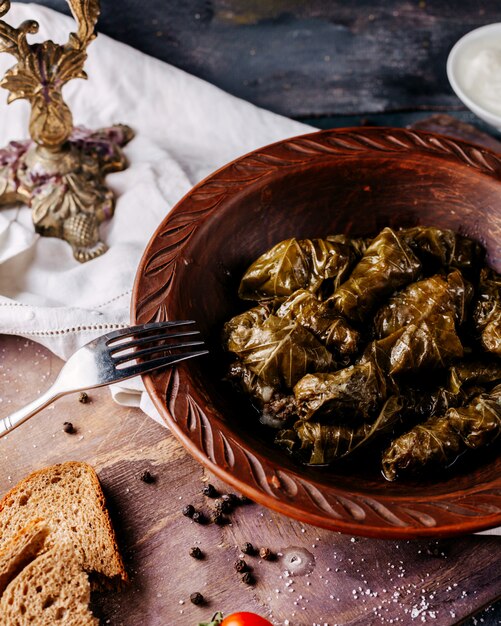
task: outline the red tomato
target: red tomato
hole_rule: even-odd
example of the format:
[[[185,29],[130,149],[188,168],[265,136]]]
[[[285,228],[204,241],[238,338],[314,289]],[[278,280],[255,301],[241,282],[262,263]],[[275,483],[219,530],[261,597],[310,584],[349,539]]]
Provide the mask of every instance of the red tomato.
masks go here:
[[[226,617],[222,622],[220,626],[273,626],[269,621],[258,615],[253,613],[247,612],[237,612],[239,613],[234,613]]]

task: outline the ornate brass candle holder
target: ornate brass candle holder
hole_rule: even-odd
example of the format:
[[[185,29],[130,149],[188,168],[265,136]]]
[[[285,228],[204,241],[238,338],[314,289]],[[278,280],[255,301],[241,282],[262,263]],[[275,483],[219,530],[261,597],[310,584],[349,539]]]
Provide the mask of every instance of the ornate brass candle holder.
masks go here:
[[[38,32],[38,22],[25,20],[17,29],[0,20],[0,52],[8,52],[16,57],[18,63],[7,71],[0,85],[10,91],[8,103],[20,98],[29,100],[31,107],[29,129],[32,140],[12,142],[0,151],[0,204],[26,203],[31,208],[35,230],[42,235],[62,238],[72,246],[74,257],[82,263],[105,253],[107,246],[99,238],[99,224],[114,214],[114,200],[112,192],[105,186],[104,178],[107,173],[126,168],[126,161],[121,149],[134,135],[128,126],[120,125],[93,131],[80,127],[74,128],[71,111],[63,99],[61,89],[72,78],[87,78],[83,68],[87,56],[86,48],[95,37],[95,26],[100,12],[98,0],[67,0],[78,26],[77,32],[70,34],[67,44],[59,45],[50,40],[42,43],[28,44],[27,35]],[[10,9],[10,0],[0,0],[0,18]]]

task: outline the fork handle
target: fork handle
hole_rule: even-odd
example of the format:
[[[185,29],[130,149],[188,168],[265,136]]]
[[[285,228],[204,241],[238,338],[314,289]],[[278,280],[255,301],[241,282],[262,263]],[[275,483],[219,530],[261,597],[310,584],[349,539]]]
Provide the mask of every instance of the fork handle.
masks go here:
[[[0,420],[0,438],[13,430],[22,423],[40,411],[47,406],[53,401],[63,394],[56,392],[53,387],[42,394],[36,399],[27,405],[4,418]]]

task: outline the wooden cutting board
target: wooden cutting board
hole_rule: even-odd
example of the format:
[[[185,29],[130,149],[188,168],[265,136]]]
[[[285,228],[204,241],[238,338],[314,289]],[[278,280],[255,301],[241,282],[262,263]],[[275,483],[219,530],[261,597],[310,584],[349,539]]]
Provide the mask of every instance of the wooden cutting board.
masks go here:
[[[252,504],[238,506],[226,526],[199,525],[182,515],[181,510],[188,502],[208,513],[214,503],[200,492],[208,480],[224,493],[225,486],[210,477],[185,451],[168,431],[136,409],[126,409],[113,403],[107,389],[90,392],[91,403],[81,405],[76,394],[62,399],[0,441],[0,491],[1,495],[33,469],[65,460],[86,460],[96,467],[105,491],[131,580],[129,587],[120,592],[95,595],[93,608],[104,624],[131,626],[194,626],[217,611],[253,610],[269,618],[276,625],[312,626],[316,624],[363,626],[382,624],[411,625],[426,622],[438,626],[452,626],[501,596],[501,537],[474,536],[438,541],[384,541],[356,538],[309,527]],[[25,404],[49,385],[63,363],[40,346],[23,339],[0,336],[0,417]],[[269,547],[277,557],[269,562],[256,557],[245,557],[257,582],[252,586],[244,584],[234,567],[243,543],[249,541],[258,547]],[[188,597],[198,590],[207,601],[203,606],[193,606]],[[189,556],[191,546],[199,546],[206,556],[200,562]],[[75,435],[63,432],[64,421],[71,421],[76,428]],[[145,484],[139,476],[148,469],[156,480]]]

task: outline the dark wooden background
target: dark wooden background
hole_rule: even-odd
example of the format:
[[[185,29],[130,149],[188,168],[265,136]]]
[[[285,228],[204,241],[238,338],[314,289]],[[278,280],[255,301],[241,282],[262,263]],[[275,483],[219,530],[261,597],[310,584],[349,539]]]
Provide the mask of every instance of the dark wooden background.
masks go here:
[[[456,40],[471,29],[488,23],[501,21],[501,2],[497,0],[283,0],[103,0],[99,29],[110,36],[183,69],[253,103],[294,118],[422,110],[457,110],[463,107],[448,85],[445,68],[446,57]],[[69,13],[65,0],[43,0],[44,5]]]
[[[322,127],[328,127],[367,123],[404,126],[435,112],[447,112],[464,121],[473,122],[487,130],[459,101],[448,84],[445,67],[447,56],[455,41],[468,31],[484,24],[501,21],[501,0],[434,0],[229,0],[101,0],[102,12],[98,27],[101,32],[172,64],[208,81],[239,97],[276,112]],[[501,603],[467,624],[501,625]],[[66,0],[41,0],[48,6],[69,14]]]

